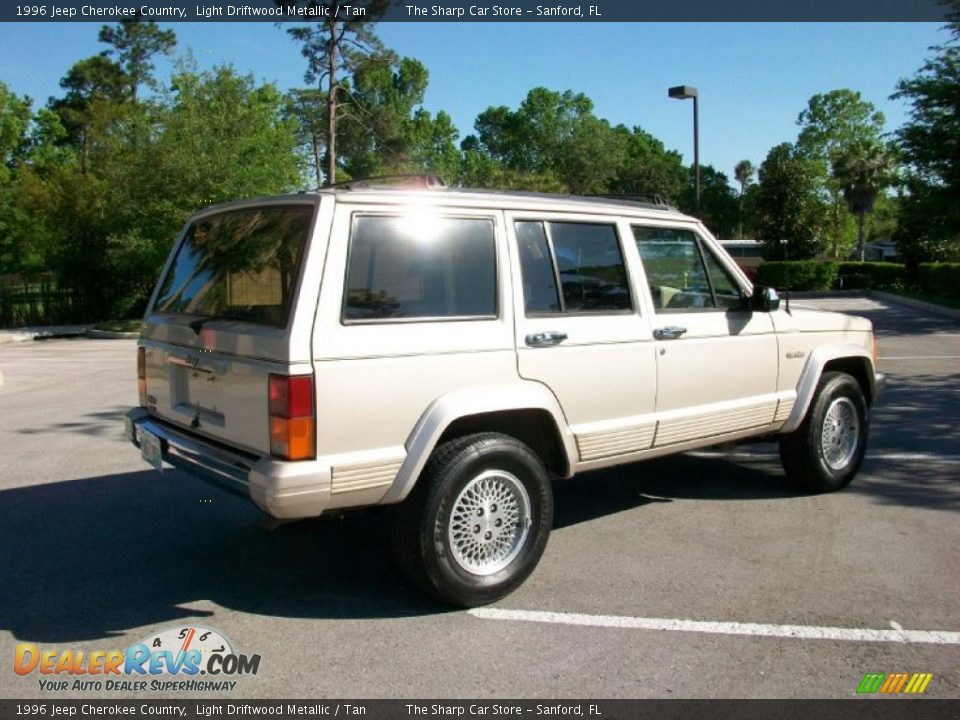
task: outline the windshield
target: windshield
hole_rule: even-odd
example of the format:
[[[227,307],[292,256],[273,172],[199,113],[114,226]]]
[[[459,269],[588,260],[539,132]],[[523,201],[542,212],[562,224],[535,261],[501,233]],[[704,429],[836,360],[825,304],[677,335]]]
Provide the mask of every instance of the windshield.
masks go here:
[[[182,243],[161,284],[154,310],[160,313],[184,313],[209,319],[222,318],[280,327],[286,326],[290,306],[313,213],[312,205],[266,206],[234,210],[202,218],[191,224]]]

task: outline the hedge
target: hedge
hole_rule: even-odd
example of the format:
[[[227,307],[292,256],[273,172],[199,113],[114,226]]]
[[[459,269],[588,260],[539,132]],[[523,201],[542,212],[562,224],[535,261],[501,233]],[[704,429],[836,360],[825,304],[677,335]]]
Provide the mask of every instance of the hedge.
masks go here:
[[[910,286],[905,266],[894,263],[872,262],[845,262],[841,263],[825,261],[809,260],[805,261],[773,261],[762,264],[758,271],[758,284],[771,286],[783,290],[806,291],[819,291],[837,289],[872,289],[893,292],[904,292]]]
[[[772,261],[764,263],[758,267],[758,284],[773,287],[779,290],[808,291],[827,290],[835,288],[839,266],[836,262],[808,261]]]
[[[903,264],[883,262],[847,262],[840,264],[836,286],[840,289],[871,289],[897,293],[906,291],[909,285],[906,268]]]
[[[949,298],[960,300],[960,263],[921,263],[918,267],[918,273],[919,289],[922,294]]]

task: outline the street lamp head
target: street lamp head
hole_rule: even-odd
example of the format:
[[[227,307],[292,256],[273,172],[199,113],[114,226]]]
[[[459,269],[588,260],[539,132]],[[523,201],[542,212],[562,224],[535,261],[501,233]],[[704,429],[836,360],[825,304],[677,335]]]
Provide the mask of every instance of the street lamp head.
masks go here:
[[[696,98],[698,96],[698,92],[696,88],[691,86],[682,85],[669,88],[668,91],[669,98],[682,99]]]

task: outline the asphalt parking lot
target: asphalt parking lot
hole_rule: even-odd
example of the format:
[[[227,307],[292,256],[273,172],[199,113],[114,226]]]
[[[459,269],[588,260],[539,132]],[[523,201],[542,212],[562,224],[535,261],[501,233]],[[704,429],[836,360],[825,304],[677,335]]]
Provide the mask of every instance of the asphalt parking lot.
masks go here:
[[[122,437],[122,413],[137,402],[133,340],[54,340],[0,346],[0,616],[0,698],[128,697],[130,692],[51,693],[39,691],[36,673],[20,678],[10,669],[16,643],[89,651],[125,648],[158,630],[190,623],[218,629],[242,652],[262,655],[259,675],[243,678],[233,692],[208,697],[504,697],[540,698],[689,697],[853,697],[864,672],[932,672],[927,697],[960,698],[960,354],[960,322],[877,301],[850,297],[801,302],[869,316],[878,330],[882,369],[891,383],[874,412],[868,456],[858,479],[844,492],[819,496],[801,495],[786,482],[770,444],[696,453],[581,476],[556,486],[556,525],[543,561],[525,586],[487,611],[452,611],[423,598],[404,581],[392,560],[382,514],[366,513],[267,528],[255,507],[175,472],[153,473]],[[854,631],[838,640],[829,627]]]

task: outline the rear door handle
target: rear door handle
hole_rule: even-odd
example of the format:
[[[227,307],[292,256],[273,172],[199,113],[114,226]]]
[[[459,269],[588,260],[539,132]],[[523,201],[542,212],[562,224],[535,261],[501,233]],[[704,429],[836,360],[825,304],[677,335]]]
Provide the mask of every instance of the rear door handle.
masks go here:
[[[527,335],[526,334],[525,341],[528,346],[535,347],[544,347],[557,345],[567,339],[567,334],[555,331],[546,331]]]
[[[675,326],[666,326],[668,327],[658,328],[653,331],[655,338],[660,339],[677,339],[687,332],[686,328]]]

